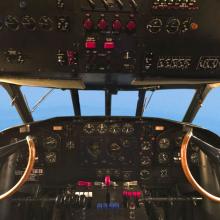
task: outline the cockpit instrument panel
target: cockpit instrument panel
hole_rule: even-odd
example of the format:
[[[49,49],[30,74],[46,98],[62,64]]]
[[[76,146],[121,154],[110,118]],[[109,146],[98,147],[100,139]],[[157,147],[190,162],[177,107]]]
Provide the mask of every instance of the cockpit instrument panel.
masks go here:
[[[18,77],[65,79],[82,79],[88,85],[104,85],[108,84],[123,85],[130,85],[133,80],[141,80],[158,78],[165,79],[194,79],[213,80],[219,78],[220,56],[219,50],[220,32],[218,26],[220,19],[219,11],[220,7],[220,2],[213,0],[206,1],[188,0],[166,0],[113,0],[87,0],[73,1],[69,0],[49,1],[8,0],[0,2],[0,61],[1,67],[0,72],[2,76],[6,74]]]

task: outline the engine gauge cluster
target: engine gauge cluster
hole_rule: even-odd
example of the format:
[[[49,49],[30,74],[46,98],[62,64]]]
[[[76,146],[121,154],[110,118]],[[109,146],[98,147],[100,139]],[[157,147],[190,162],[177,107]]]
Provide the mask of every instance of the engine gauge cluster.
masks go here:
[[[134,134],[135,130],[134,126],[132,124],[128,123],[123,124],[115,123],[108,124],[106,123],[88,123],[84,125],[83,130],[84,133],[89,135],[94,134],[98,134],[102,135],[107,134],[117,135],[120,134],[129,135]]]

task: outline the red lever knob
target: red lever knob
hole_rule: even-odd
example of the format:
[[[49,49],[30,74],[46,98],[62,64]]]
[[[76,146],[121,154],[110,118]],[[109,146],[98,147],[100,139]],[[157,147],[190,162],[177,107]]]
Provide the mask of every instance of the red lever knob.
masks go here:
[[[92,30],[93,26],[93,21],[89,18],[87,18],[84,22],[83,27],[84,25],[84,27],[87,31]]]
[[[137,25],[136,26],[136,22],[134,20],[130,20],[127,24],[126,26],[127,28],[130,32],[135,30]]]
[[[105,179],[105,184],[106,186],[110,186],[111,182],[110,176],[106,176]]]
[[[122,29],[122,25],[121,21],[117,19],[118,20],[113,21],[112,27],[114,29],[112,30],[119,31]]]
[[[103,18],[98,22],[98,28],[101,30],[105,30],[106,29],[108,25],[107,21]]]

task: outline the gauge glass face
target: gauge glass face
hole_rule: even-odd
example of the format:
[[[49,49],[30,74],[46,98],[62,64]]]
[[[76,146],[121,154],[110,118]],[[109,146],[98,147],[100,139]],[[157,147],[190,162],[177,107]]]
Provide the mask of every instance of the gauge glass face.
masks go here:
[[[127,134],[132,134],[134,132],[134,128],[133,125],[132,125],[128,123],[124,125],[122,129],[122,133]]]
[[[85,125],[83,129],[83,131],[87,134],[93,134],[95,131],[95,126],[93,124],[89,123]]]
[[[55,163],[57,158],[56,153],[54,152],[48,152],[50,153],[46,153],[45,158],[46,162],[50,164]]]
[[[66,142],[66,147],[68,150],[72,150],[75,149],[75,145],[74,141],[70,140]]]
[[[47,31],[51,31],[53,28],[53,20],[52,22],[51,18],[44,16],[40,18],[39,21],[39,25],[41,29]]]
[[[117,143],[112,143],[109,147],[108,152],[111,157],[115,158],[119,158],[121,156],[121,152],[122,148],[121,145],[120,145]]]
[[[175,18],[170,18],[172,19],[169,19],[166,26],[167,32],[173,34],[171,33],[175,33],[179,31],[180,26],[180,22],[179,20]]]
[[[147,156],[145,156],[141,158],[141,165],[144,166],[150,166],[152,161],[151,162],[151,158]]]
[[[162,25],[162,20],[157,18],[156,18],[152,20],[151,20],[147,26],[147,28],[150,32],[156,34],[154,33],[159,33],[161,31],[162,27],[163,23]]]
[[[159,147],[162,149],[166,149],[170,147],[170,140],[167,138],[161,138],[159,141]]]
[[[175,140],[176,145],[179,147],[180,147],[183,141],[183,136],[178,136]]]
[[[108,130],[107,124],[106,126],[104,123],[102,123],[98,125],[97,128],[97,132],[100,134],[105,134]]]
[[[158,162],[161,164],[165,164],[169,162],[169,155],[165,152],[163,152],[159,154],[158,157]]]
[[[140,177],[142,180],[146,180],[150,178],[151,172],[148,170],[141,170],[140,173]]]
[[[141,147],[142,151],[147,151],[151,149],[151,142],[149,141],[144,141],[141,143]]]
[[[110,126],[109,132],[113,134],[119,134],[120,132],[120,126],[118,124],[114,124]]]
[[[49,137],[45,137],[43,140],[43,145],[45,150],[50,151],[55,150],[58,146],[58,139],[54,136],[47,136]]]
[[[101,154],[101,145],[100,147],[99,143],[93,143],[89,145],[88,148],[88,152],[92,157],[93,159],[97,159]]]
[[[32,31],[36,29],[36,22],[33,17],[27,16],[25,16],[23,17],[21,22],[25,29]]]

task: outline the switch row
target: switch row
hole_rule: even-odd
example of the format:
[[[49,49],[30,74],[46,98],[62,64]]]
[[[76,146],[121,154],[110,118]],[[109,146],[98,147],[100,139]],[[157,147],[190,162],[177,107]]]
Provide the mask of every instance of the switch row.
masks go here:
[[[111,26],[112,30],[118,32],[123,31],[121,30],[126,30],[130,32],[132,32],[136,30],[137,25],[133,15],[130,15],[130,19],[128,20],[126,24],[122,24],[124,23],[120,20],[119,16],[116,16],[114,20],[110,23],[112,24],[110,25],[106,18],[105,18],[103,14],[95,25],[95,23],[89,14],[87,14],[83,24],[84,29],[87,31],[92,31],[96,29],[101,30],[99,31],[104,31],[106,30]]]
[[[93,38],[88,38],[85,43],[85,48],[88,49],[95,49],[97,48],[97,44],[95,39]],[[103,47],[105,49],[110,50],[114,49],[116,45],[115,44],[115,43],[112,39],[108,39],[104,42]]]

